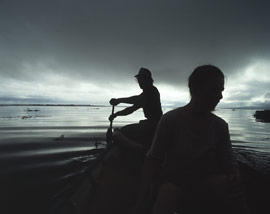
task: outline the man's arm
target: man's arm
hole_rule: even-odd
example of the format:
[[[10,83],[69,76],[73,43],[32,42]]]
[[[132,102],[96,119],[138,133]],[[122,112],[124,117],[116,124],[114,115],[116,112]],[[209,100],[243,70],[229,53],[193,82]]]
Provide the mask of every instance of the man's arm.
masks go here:
[[[232,150],[232,148],[229,131],[228,124],[226,123],[222,130],[220,138],[220,141],[218,149],[219,149],[219,153],[218,155],[220,160],[221,166],[222,166],[227,177],[227,179],[231,184],[235,186],[239,186],[241,183],[241,177],[238,163],[234,154]]]
[[[141,96],[139,95],[135,95],[137,96],[133,96],[124,98],[117,98],[119,99],[114,98],[110,100],[110,104],[113,105],[118,105],[120,103],[135,104],[140,102],[141,100]]]
[[[109,119],[110,121],[114,120],[117,116],[124,116],[128,115],[132,113],[141,107],[142,106],[138,105],[134,104],[133,106],[125,108],[124,110],[116,112],[115,114],[110,115]]]
[[[238,166],[237,160],[236,159],[233,153],[232,148],[229,131],[228,124],[226,123],[222,129],[222,130],[220,133],[219,139],[220,139],[218,146],[219,156],[220,162],[223,168],[228,172],[237,170]]]
[[[125,98],[120,98],[116,99],[114,98],[110,100],[110,104],[113,105],[119,105],[117,104],[122,103],[133,104],[133,106],[125,108],[124,110],[116,112],[116,113],[111,115],[109,118],[110,122],[111,121],[118,116],[125,116],[130,114],[142,107],[142,94],[138,95]]]

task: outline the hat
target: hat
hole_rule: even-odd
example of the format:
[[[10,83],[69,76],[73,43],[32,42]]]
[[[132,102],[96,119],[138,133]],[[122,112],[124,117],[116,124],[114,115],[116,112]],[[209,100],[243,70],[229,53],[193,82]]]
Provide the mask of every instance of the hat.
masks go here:
[[[152,80],[152,76],[150,70],[149,70],[145,68],[140,68],[139,73],[136,75],[134,76],[138,78],[138,77],[142,77],[151,78]]]

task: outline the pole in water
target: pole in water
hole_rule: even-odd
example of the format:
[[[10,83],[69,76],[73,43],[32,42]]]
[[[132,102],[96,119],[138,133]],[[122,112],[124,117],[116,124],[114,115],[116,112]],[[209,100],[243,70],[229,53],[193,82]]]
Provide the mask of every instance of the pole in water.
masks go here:
[[[112,143],[112,126],[113,120],[111,120],[110,123],[110,125],[108,129],[106,134],[106,138],[107,146],[110,146]],[[116,106],[112,105],[112,113],[110,114],[114,114],[114,107]]]

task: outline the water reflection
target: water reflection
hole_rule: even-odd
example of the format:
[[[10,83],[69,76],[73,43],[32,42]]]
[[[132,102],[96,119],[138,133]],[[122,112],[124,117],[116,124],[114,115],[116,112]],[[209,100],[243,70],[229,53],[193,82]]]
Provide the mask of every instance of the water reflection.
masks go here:
[[[100,107],[52,106],[47,106],[29,107],[39,110],[37,111],[25,111],[28,107],[16,106],[11,106],[7,107],[3,106],[0,109],[0,141],[1,141],[13,138],[20,142],[20,138],[55,138],[62,135],[69,136],[77,135],[78,136],[88,134],[89,138],[95,133],[101,135],[104,133],[109,125],[108,117],[111,112],[111,107]],[[230,109],[217,109],[214,113],[227,121],[229,125],[232,140],[233,144],[246,146],[257,150],[270,152],[270,123],[264,123],[256,122],[254,116],[254,110]],[[133,114],[126,117],[120,117],[115,120],[113,126],[118,127],[131,123],[135,123],[144,118],[142,111],[138,111]],[[170,110],[170,108],[164,108],[164,113]],[[117,107],[119,111],[123,107]],[[24,117],[28,117],[25,119],[21,119]]]
[[[252,148],[257,151],[270,152],[270,124],[264,123],[258,123],[253,116],[255,110],[237,110],[233,111],[228,109],[219,109],[214,113],[216,114],[224,119],[228,122],[230,130],[232,142],[237,145],[241,145]]]

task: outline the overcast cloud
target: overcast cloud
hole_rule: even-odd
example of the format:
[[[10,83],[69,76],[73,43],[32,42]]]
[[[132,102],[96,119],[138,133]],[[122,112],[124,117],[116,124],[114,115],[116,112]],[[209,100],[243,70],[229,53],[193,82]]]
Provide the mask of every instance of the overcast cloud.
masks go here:
[[[196,66],[204,64],[214,64],[221,68],[227,77],[223,106],[230,107],[261,106],[270,107],[270,28],[269,24],[270,16],[270,2],[266,0],[169,0],[112,0],[43,0],[18,1],[12,0],[0,0],[0,103],[69,103],[92,104],[107,104],[111,97],[129,96],[141,92],[133,77],[138,71],[140,67],[146,67],[151,70],[156,84],[160,90],[163,105],[180,105],[188,101],[189,97],[186,85],[188,76]]]

